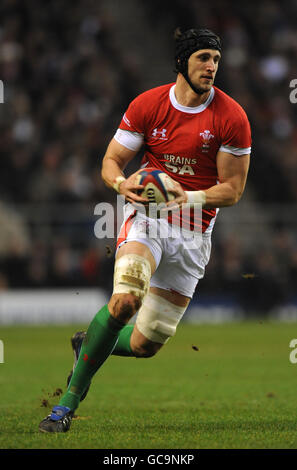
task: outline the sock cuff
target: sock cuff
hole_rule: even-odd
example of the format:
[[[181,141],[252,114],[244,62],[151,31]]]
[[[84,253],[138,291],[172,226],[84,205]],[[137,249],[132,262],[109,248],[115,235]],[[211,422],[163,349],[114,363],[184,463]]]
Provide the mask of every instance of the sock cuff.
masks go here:
[[[101,325],[102,326],[106,328],[106,327],[114,332],[117,332],[121,330],[125,325],[125,324],[121,322],[111,315],[108,309],[108,305],[105,305],[97,314],[96,316],[98,321]]]
[[[109,318],[108,319],[108,323],[109,327],[115,331],[120,331],[125,325],[125,324],[121,322],[114,317],[110,314]]]

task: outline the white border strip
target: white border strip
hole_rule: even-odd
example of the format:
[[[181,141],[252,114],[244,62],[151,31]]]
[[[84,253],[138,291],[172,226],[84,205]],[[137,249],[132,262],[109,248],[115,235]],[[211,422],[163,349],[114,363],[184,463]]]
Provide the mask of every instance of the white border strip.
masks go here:
[[[221,151],[232,154],[238,156],[244,155],[246,154],[250,154],[251,150],[251,147],[245,148],[239,148],[227,145],[222,145],[219,149],[219,151]]]

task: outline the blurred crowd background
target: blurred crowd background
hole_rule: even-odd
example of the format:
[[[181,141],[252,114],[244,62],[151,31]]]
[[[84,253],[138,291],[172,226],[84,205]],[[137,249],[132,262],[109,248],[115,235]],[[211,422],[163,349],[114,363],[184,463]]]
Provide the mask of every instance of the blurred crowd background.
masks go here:
[[[173,54],[173,32],[176,27],[209,27],[222,37],[223,55],[215,84],[236,99],[245,109],[251,122],[253,141],[251,167],[245,194],[237,209],[222,209],[214,230],[212,258],[196,295],[236,300],[249,313],[260,311],[265,314],[277,305],[297,301],[297,235],[296,231],[297,185],[297,105],[290,101],[290,81],[297,78],[297,0],[249,2],[224,0],[205,2],[194,0],[181,1],[91,0],[54,0],[46,2],[35,0],[2,0],[0,6],[0,78],[4,85],[4,103],[0,104],[0,144],[1,160],[0,183],[0,289],[28,288],[101,287],[110,292],[112,285],[113,261],[115,239],[97,239],[94,234],[94,208],[101,200],[115,204],[115,193],[105,187],[100,178],[101,160],[128,104],[136,95],[152,87],[175,81]],[[126,171],[137,170],[140,156]]]

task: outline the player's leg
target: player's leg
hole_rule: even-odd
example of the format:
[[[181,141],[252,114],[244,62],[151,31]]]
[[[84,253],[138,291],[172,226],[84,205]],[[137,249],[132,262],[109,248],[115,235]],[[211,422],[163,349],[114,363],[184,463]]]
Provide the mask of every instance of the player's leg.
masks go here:
[[[69,429],[70,424],[64,427],[59,425],[69,416],[78,406],[82,395],[90,383],[93,376],[112,352],[117,342],[120,331],[141,306],[142,299],[148,291],[151,274],[155,269],[155,260],[147,246],[137,242],[129,242],[123,246],[123,250],[118,251],[115,264],[114,283],[114,291],[109,303],[98,312],[90,324],[81,348],[78,360],[70,381],[67,391],[52,414],[40,423],[40,430],[47,432],[65,431]]]

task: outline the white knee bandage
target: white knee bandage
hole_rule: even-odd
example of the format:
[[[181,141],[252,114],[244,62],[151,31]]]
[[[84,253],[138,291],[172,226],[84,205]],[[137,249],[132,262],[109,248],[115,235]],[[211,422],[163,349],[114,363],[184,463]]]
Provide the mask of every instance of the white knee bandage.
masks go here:
[[[113,294],[119,294],[123,293],[132,294],[142,299],[147,293],[149,288],[151,273],[151,269],[149,261],[145,258],[141,256],[133,254],[127,254],[116,260],[114,271],[114,287]]]
[[[139,331],[147,338],[152,341],[163,344],[167,342],[169,338],[175,334],[177,326],[182,317],[185,312],[187,307],[180,307],[157,295],[150,293],[144,298],[143,303],[138,313],[136,321],[136,325]]]

